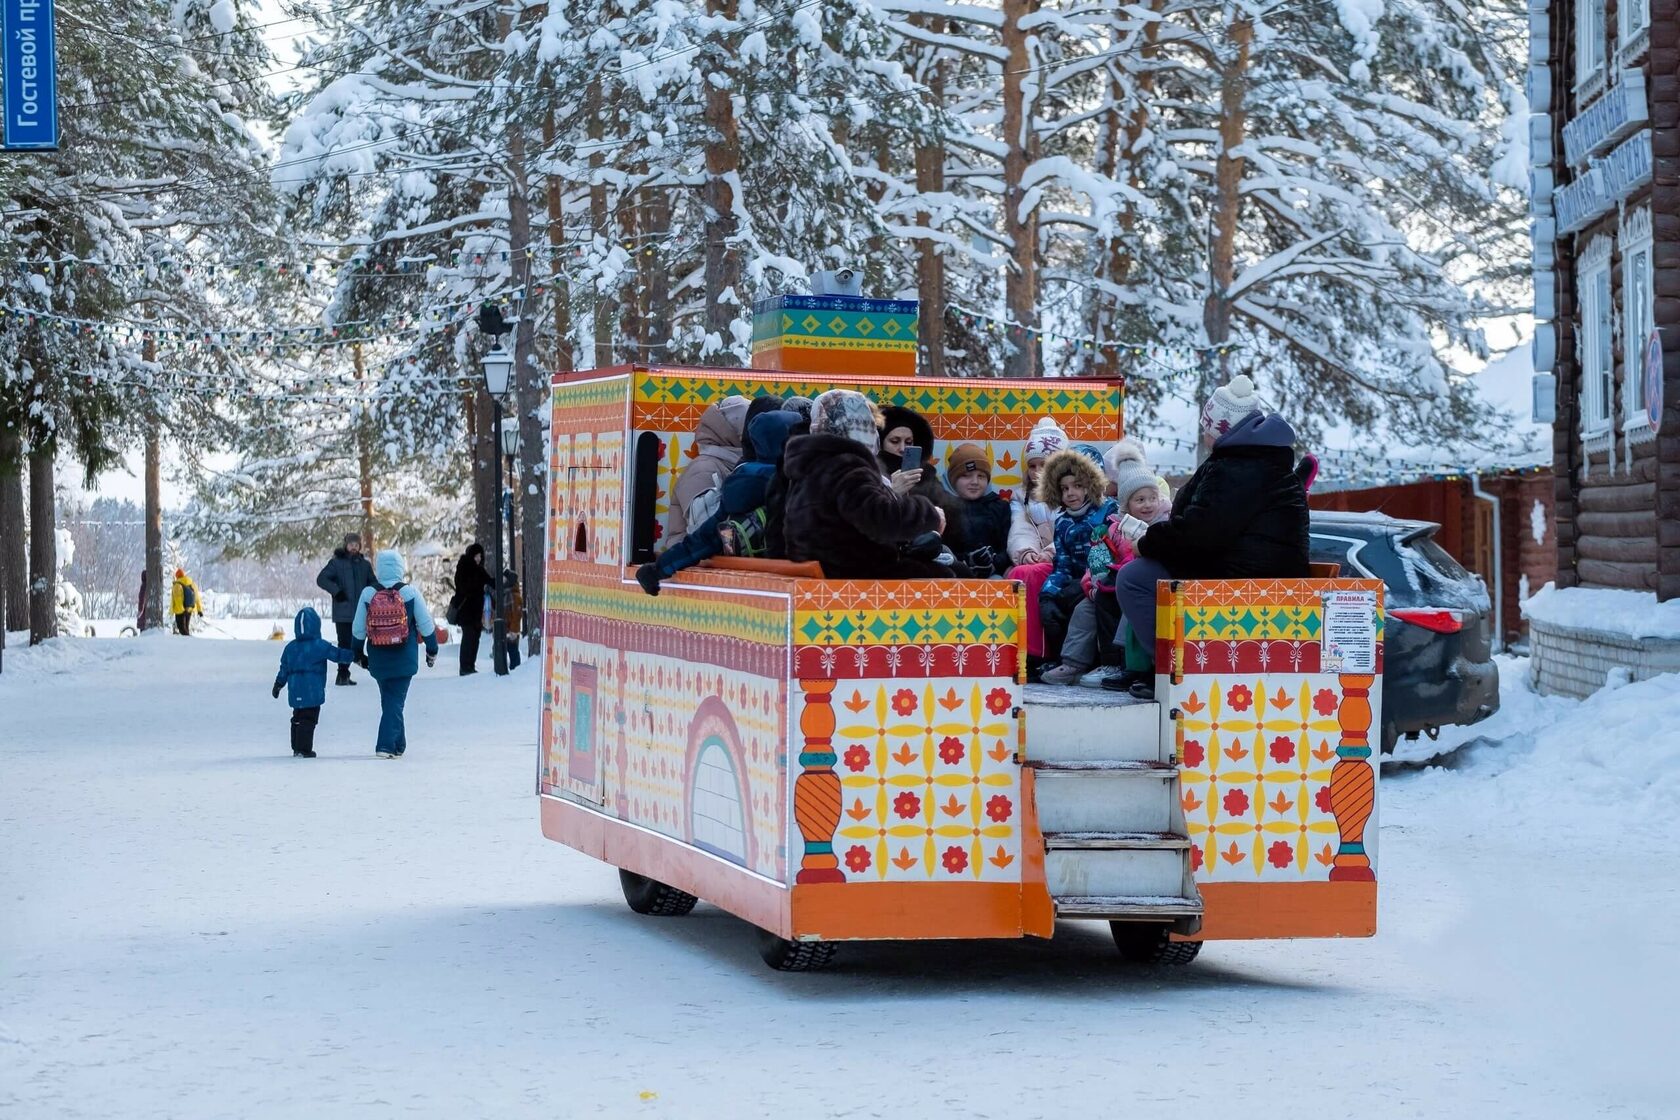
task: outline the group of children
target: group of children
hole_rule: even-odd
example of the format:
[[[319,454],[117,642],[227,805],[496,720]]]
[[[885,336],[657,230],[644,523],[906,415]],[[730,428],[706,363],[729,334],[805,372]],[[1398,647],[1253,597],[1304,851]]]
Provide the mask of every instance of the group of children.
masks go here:
[[[1140,446],[1127,439],[1105,450],[1071,441],[1052,417],[1038,421],[1024,444],[1025,486],[1008,498],[991,489],[993,465],[984,446],[966,442],[949,448],[942,465],[935,460],[932,425],[915,411],[894,405],[881,410],[859,394],[836,389],[817,399],[729,398],[710,407],[698,428],[696,453],[673,487],[672,536],[658,557],[637,569],[637,580],[649,595],[658,595],[662,581],[710,557],[729,555],[818,560],[834,578],[966,577],[1019,579],[1028,587],[1029,678],[1059,685],[1075,684],[1100,664],[1109,671],[1102,684],[1124,691],[1151,685],[1144,656],[1121,666],[1121,613],[1114,593],[1116,572],[1134,559],[1133,541],[1170,511],[1170,488],[1148,466]]]

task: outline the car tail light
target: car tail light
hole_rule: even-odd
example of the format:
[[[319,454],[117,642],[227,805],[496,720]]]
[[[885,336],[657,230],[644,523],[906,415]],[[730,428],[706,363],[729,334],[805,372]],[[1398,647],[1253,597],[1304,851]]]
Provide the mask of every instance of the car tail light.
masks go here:
[[[1463,616],[1459,611],[1447,609],[1398,609],[1390,612],[1390,616],[1437,633],[1448,634],[1461,632],[1464,624]]]

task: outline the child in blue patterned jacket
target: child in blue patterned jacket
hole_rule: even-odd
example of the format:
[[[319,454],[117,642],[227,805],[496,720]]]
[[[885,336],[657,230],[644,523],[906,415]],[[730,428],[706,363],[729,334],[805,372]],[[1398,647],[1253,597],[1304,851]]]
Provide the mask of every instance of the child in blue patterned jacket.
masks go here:
[[[1100,540],[1109,518],[1117,512],[1117,504],[1105,498],[1106,480],[1096,461],[1078,450],[1064,450],[1052,455],[1044,466],[1037,498],[1058,511],[1054,531],[1055,554],[1054,567],[1039,593],[1040,617],[1044,633],[1046,671],[1061,658],[1071,613],[1084,597],[1082,582],[1093,543]]]

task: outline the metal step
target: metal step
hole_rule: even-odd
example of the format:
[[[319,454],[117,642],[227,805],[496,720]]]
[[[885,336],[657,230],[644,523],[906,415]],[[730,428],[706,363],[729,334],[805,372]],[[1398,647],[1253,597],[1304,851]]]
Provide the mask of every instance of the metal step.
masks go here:
[[[1120,895],[1116,896],[1075,896],[1055,899],[1057,917],[1105,918],[1114,919],[1143,918],[1168,918],[1198,916],[1204,911],[1199,900],[1182,897]]]
[[[1045,852],[1046,888],[1052,897],[1177,897],[1185,891],[1185,852],[1168,848],[1124,849],[1083,848],[1074,850],[1052,849]]]
[[[1105,776],[1125,776],[1164,779],[1169,779],[1177,776],[1178,768],[1171,764],[1154,761],[1124,760],[1059,760],[1055,761],[1028,759],[1023,765],[1044,772],[1071,773],[1100,773]]]
[[[1028,685],[1025,691],[1025,756],[1030,759],[1055,760],[1092,760],[1113,759],[1155,761],[1165,757],[1162,750],[1161,708],[1158,703],[1138,701],[1122,694],[1090,689]]]
[[[1191,844],[1187,836],[1165,832],[1079,831],[1043,833],[1045,847],[1050,850],[1187,850]]]
[[[1178,796],[1177,769],[1165,764],[1141,762],[1027,762],[1034,775],[1040,828],[1046,833],[1171,833]]]

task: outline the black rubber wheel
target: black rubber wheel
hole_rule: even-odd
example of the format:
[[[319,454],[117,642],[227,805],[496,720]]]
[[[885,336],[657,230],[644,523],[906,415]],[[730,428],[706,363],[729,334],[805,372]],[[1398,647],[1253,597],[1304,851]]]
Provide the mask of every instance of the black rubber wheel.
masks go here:
[[[658,916],[682,916],[691,912],[698,900],[696,896],[657,881],[620,868],[621,885],[626,901],[632,910],[640,914]]]
[[[767,965],[779,971],[809,971],[823,968],[831,963],[836,947],[834,943],[815,941],[790,941],[761,930],[757,934],[760,955]]]
[[[1199,954],[1202,944],[1198,941],[1172,941],[1169,937],[1170,927],[1162,924],[1120,921],[1111,921],[1110,925],[1114,940],[1122,958],[1132,963],[1167,966],[1181,966],[1190,964]]]

